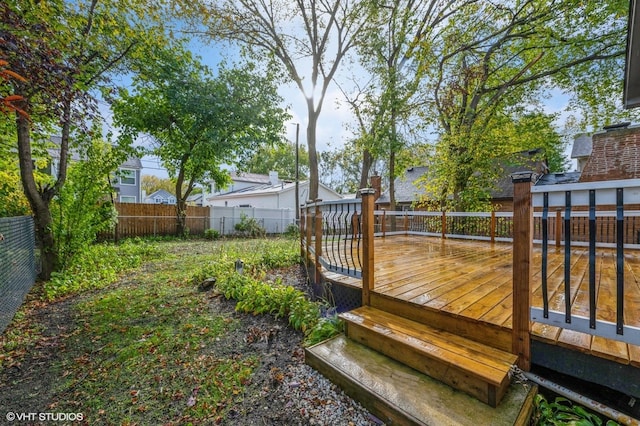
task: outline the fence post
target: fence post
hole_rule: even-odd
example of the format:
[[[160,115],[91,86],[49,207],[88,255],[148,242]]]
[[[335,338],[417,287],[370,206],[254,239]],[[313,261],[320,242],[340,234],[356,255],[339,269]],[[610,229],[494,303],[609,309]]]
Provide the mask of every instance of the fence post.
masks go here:
[[[315,200],[316,205],[315,210],[315,252],[315,284],[318,285],[321,283],[321,272],[320,257],[322,254],[322,213],[320,207],[321,198]]]
[[[441,238],[444,239],[446,238],[446,226],[447,228],[446,212],[444,211],[442,211],[441,220]]]
[[[301,206],[299,211],[303,213],[299,215],[300,220],[298,226],[299,226],[300,242],[300,255],[304,260],[306,251],[305,247],[306,227],[306,208],[304,211]]]
[[[490,230],[490,240],[492,244],[495,243],[496,231],[496,224],[497,224],[495,211],[491,211]]]
[[[382,225],[382,236],[385,237],[386,237],[386,220],[387,222],[386,215],[386,209],[383,210]]]
[[[362,198],[362,238],[363,242],[362,287],[362,305],[366,306],[370,305],[370,293],[374,286],[374,204],[375,190],[372,188],[365,188],[360,190]]]
[[[534,172],[520,172],[511,175],[514,186],[513,205],[513,284],[512,352],[518,356],[517,366],[528,372],[531,367],[531,338],[530,306],[532,295],[531,283],[532,271],[533,245],[533,215],[531,190],[532,182],[535,176]]]
[[[408,227],[409,229],[408,222],[408,215],[406,211],[404,213],[404,217],[403,224],[405,232],[405,235],[408,235]]]

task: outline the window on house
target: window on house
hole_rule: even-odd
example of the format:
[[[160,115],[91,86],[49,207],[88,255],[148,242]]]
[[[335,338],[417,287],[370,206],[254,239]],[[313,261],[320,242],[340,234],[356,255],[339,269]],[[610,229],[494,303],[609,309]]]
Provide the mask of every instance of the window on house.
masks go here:
[[[123,203],[135,203],[136,201],[136,197],[134,196],[120,196],[120,202]]]
[[[129,169],[120,169],[120,184],[125,185],[136,185],[136,175],[135,170]]]

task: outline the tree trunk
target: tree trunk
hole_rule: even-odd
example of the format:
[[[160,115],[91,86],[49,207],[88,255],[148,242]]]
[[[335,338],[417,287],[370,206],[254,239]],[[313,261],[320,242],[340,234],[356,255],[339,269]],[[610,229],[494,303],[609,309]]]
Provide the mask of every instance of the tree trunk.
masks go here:
[[[177,230],[177,236],[182,237],[186,237],[187,235],[186,219],[187,215],[186,208],[186,202],[179,198],[176,202],[176,208]]]
[[[318,117],[320,112],[315,110],[312,99],[307,99],[308,114],[309,120],[307,128],[307,138],[309,161],[310,176],[309,189],[309,200],[316,200],[318,197],[319,180],[318,165],[318,159],[316,145],[316,134]]]
[[[30,140],[30,124],[28,120],[19,114],[16,114],[18,149],[21,177],[21,181],[27,198],[34,216],[35,231],[37,243],[40,250],[41,270],[39,278],[45,281],[50,279],[52,272],[56,269],[58,262],[58,257],[55,247],[55,241],[52,226],[52,218],[49,203],[51,196],[44,196],[38,190],[34,177],[33,163]]]
[[[363,150],[363,158],[361,174],[360,180],[360,184],[359,188],[367,188],[369,185],[369,174],[371,167],[373,163],[373,157],[368,149]],[[360,197],[360,193],[358,192],[356,197]]]

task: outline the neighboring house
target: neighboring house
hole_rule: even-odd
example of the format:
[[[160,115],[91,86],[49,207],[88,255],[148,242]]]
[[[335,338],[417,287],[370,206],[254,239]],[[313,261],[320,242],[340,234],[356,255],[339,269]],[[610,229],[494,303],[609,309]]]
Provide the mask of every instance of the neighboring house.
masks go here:
[[[542,152],[538,149],[527,151],[517,152],[507,157],[496,160],[497,167],[504,172],[493,182],[493,187],[489,189],[490,201],[497,210],[512,211],[513,191],[513,186],[510,175],[516,172],[533,170],[540,174],[546,174],[548,171],[545,160],[540,159]],[[427,195],[424,186],[418,183],[428,171],[428,166],[409,167],[403,176],[399,177],[394,181],[395,187],[396,210],[411,210],[415,208],[415,204]],[[387,189],[375,202],[378,209],[389,208],[390,204],[389,190]]]
[[[577,171],[580,172],[584,169],[585,164],[591,155],[592,149],[592,136],[585,133],[577,135],[574,139],[571,155],[572,159],[576,160],[577,166]]]
[[[142,202],[141,176],[142,164],[140,159],[136,157],[131,157],[118,168],[118,172],[112,182],[114,188],[118,195],[118,201],[124,203],[138,203]]]
[[[277,172],[271,172],[267,175],[251,173],[239,172],[230,172],[231,182],[228,186],[221,188],[216,187],[215,183],[211,183],[208,189],[209,195],[221,195],[238,191],[245,189],[254,187],[258,185],[263,185],[272,183],[278,183],[279,181]]]
[[[206,197],[206,205],[225,207],[249,207],[279,209],[296,209],[307,201],[309,190],[309,181],[299,182],[299,201],[295,202],[295,182],[279,181],[277,172],[271,172],[269,176],[252,174],[245,174],[239,177],[231,175],[237,185],[242,184],[243,188],[224,192],[215,193]],[[342,199],[341,195],[321,183],[318,188],[319,198],[325,201]],[[253,185],[248,185],[247,176],[253,181]],[[236,181],[235,178],[244,179]],[[265,178],[269,180],[264,182]]]
[[[618,126],[612,126],[600,132],[593,134],[591,152],[581,171],[580,182],[589,182],[610,180],[633,179],[640,178],[640,126],[629,126],[629,122]]]
[[[144,203],[151,204],[159,204],[176,205],[176,197],[172,194],[165,190],[160,189],[147,196],[144,200]]]
[[[186,201],[187,205],[194,206],[199,206],[199,207],[203,206],[204,197],[202,196],[205,194],[200,193],[198,194],[190,195],[187,199]]]
[[[424,186],[418,184],[419,179],[423,177],[428,171],[428,167],[424,166],[411,167],[406,170],[403,176],[396,178],[394,182],[395,190],[395,194],[396,210],[412,210],[415,202],[419,201],[421,197],[425,194],[425,190]],[[376,208],[381,209],[389,208],[390,204],[390,194],[388,188],[375,200]]]
[[[111,181],[119,202],[132,203],[142,202],[141,177],[142,164],[140,159],[136,157],[130,157],[118,167],[118,173],[113,176]],[[46,149],[49,155],[51,160],[45,171],[53,176],[57,175],[60,162],[60,153],[58,149]],[[83,159],[78,152],[74,150],[70,150],[70,161],[82,161]],[[49,139],[55,144],[60,146],[61,140],[61,136],[53,136]]]

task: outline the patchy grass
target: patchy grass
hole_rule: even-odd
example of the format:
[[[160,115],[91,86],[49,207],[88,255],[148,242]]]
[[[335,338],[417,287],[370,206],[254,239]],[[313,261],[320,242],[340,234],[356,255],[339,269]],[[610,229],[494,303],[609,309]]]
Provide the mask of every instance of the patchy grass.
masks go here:
[[[208,293],[199,293],[193,279],[193,272],[205,265],[222,274],[230,274],[235,259],[242,258],[249,269],[259,274],[266,268],[289,265],[297,261],[298,245],[291,240],[224,241],[197,241],[157,243],[163,254],[161,259],[145,265],[117,285],[84,297],[73,309],[76,328],[67,339],[59,368],[64,379],[57,385],[54,401],[49,408],[58,412],[81,412],[90,423],[123,424],[169,424],[214,423],[222,419],[229,404],[242,393],[259,360],[241,355],[218,356],[214,349],[216,342],[238,325],[230,316],[210,313]]]

